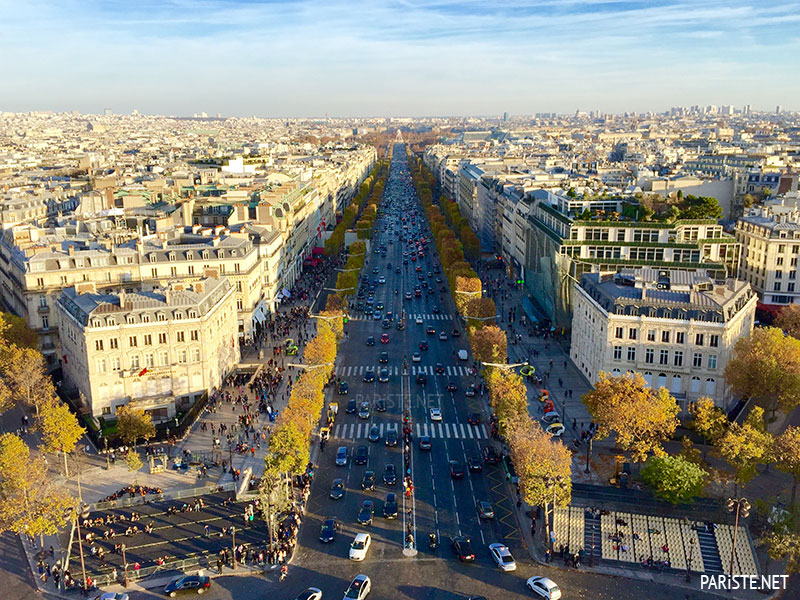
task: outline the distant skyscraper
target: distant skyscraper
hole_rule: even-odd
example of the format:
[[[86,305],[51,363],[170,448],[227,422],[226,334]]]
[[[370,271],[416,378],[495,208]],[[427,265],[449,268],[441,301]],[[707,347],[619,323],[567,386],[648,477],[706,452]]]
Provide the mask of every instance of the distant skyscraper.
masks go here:
[[[134,108],[132,111],[132,115],[137,116],[139,115],[139,110]]]
[[[509,120],[509,114],[508,112],[504,112],[503,115],[503,122],[507,123]]]
[[[751,106],[752,105],[748,104],[744,106],[742,112],[743,115],[749,115],[751,112]]]
[[[781,114],[782,112],[782,105],[777,105],[775,110],[776,114]]]
[[[105,108],[104,111],[104,115],[107,116],[111,116],[112,114],[112,109],[108,108]]]

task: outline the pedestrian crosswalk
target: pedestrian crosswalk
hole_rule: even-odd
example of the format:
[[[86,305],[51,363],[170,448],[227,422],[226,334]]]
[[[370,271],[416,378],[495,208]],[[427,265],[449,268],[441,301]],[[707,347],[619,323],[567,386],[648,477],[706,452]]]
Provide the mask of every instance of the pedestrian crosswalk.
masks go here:
[[[398,366],[387,366],[383,364],[376,365],[358,366],[338,366],[334,369],[337,376],[344,377],[348,377],[363,376],[367,369],[372,369],[375,373],[379,373],[382,368],[386,368],[391,376],[402,375],[402,367]],[[472,371],[469,367],[465,367],[460,365],[454,365],[450,366],[444,366],[444,373],[439,373],[450,377],[462,377],[472,375]],[[423,365],[410,365],[408,375],[415,376],[419,374],[432,375],[436,375],[435,369],[435,365],[424,366]]]
[[[414,437],[428,436],[434,439],[488,439],[488,434],[485,425],[473,425],[458,423],[430,422],[432,423],[414,423]],[[339,424],[334,426],[332,433],[332,438],[355,440],[367,439],[372,424],[368,422],[359,422],[357,423]],[[378,427],[381,438],[383,438],[389,430],[394,429],[400,432],[399,424],[393,423],[375,423]]]
[[[413,323],[419,315],[425,323],[432,321],[438,321],[453,320],[453,316],[449,314],[435,314],[432,313],[428,314],[411,314],[407,315],[407,321]],[[358,313],[348,317],[349,321],[374,321],[374,315],[366,315]]]

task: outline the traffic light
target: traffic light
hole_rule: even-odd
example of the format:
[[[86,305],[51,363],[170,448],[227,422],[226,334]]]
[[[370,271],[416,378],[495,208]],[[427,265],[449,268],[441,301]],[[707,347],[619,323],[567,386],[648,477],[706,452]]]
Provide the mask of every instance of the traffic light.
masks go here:
[[[522,279],[517,279],[517,285],[521,285],[524,284],[524,280]]]
[[[348,318],[345,314],[345,316],[343,316],[343,324],[347,324],[348,322]]]

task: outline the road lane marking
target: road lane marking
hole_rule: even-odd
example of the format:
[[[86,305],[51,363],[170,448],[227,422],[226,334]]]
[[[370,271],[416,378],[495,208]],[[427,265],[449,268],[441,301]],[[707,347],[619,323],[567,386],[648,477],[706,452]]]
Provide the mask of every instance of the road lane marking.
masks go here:
[[[464,429],[464,425],[462,424],[458,424],[459,430],[460,428],[461,438],[465,438],[466,437],[466,433]]]

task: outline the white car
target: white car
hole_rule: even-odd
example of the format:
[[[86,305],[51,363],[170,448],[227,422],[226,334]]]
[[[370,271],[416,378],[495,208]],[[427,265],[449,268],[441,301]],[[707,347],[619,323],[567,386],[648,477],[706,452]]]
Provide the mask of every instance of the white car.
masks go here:
[[[95,600],[129,600],[129,597],[127,593],[120,593],[108,592],[101,595],[96,596]]]
[[[322,592],[319,588],[311,587],[305,590],[298,595],[294,600],[322,600]]]
[[[504,571],[516,571],[517,566],[507,546],[499,543],[494,543],[489,545],[489,550],[492,557],[500,569]]]
[[[566,429],[563,424],[559,422],[555,422],[546,427],[545,432],[555,437],[561,437]]]
[[[415,318],[415,324],[422,325],[423,323],[423,319],[421,315],[417,315]]]
[[[366,574],[357,574],[345,592],[342,600],[362,600],[367,597],[367,596],[371,590],[371,580]]]
[[[436,407],[431,407],[430,410],[430,417],[432,421],[440,421],[442,420],[442,416],[440,408]]]
[[[545,600],[559,600],[561,597],[561,590],[553,581],[546,577],[541,577],[535,576],[528,579],[526,582],[527,587],[539,597]]]
[[[421,362],[421,354],[418,352],[414,352],[412,355],[412,362]]]
[[[358,533],[351,544],[349,554],[349,559],[355,561],[363,561],[365,558],[371,543],[371,536],[367,533]]]
[[[541,420],[545,423],[550,424],[558,422],[561,422],[561,418],[560,414],[556,411],[552,411],[545,413]]]

